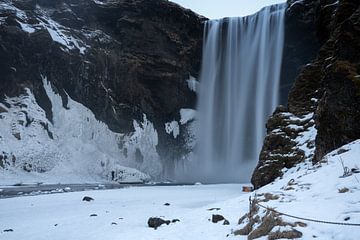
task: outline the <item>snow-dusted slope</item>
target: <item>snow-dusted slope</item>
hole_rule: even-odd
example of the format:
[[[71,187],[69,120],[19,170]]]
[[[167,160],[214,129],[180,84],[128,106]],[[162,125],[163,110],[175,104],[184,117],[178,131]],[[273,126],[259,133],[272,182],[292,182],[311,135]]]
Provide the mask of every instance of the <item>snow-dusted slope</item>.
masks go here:
[[[303,218],[307,218],[317,220],[331,222],[360,224],[360,173],[355,173],[359,171],[360,163],[359,159],[360,153],[360,139],[330,153],[319,163],[314,165],[310,162],[303,163],[285,172],[283,177],[268,185],[260,189],[256,192],[257,198],[263,206],[275,209],[280,212]],[[303,233],[302,239],[326,239],[349,240],[359,240],[360,226],[349,226],[338,224],[329,224],[312,222],[281,216],[280,216],[286,223],[304,222],[307,226],[305,227],[277,226],[273,228],[272,232],[295,229]],[[256,215],[262,217],[266,214],[266,209],[260,208]],[[344,167],[354,172],[344,177]],[[242,228],[249,222],[246,218],[243,223],[238,229]],[[259,228],[259,224],[254,224],[254,230]],[[256,194],[252,194],[253,199]]]
[[[63,106],[61,97],[53,91],[50,83],[44,77],[43,81],[44,87],[52,105],[53,124],[46,118],[44,110],[39,107],[31,91],[26,88],[26,94],[18,97],[6,98],[6,104],[1,103],[0,124],[0,141],[1,155],[3,159],[0,163],[2,165],[0,179],[1,184],[6,184],[24,181],[64,182],[125,181],[145,181],[152,177],[158,177],[163,169],[156,151],[157,139],[157,133],[152,124],[145,115],[142,123],[134,122],[134,132],[127,135],[112,132],[105,124],[97,120],[92,112],[81,104],[74,101],[69,97],[66,110]]]

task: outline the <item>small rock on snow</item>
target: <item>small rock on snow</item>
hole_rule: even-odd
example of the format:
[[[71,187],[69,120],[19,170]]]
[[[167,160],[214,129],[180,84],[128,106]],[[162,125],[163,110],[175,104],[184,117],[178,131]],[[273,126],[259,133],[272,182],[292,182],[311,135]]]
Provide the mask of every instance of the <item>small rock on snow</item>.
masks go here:
[[[88,196],[86,196],[81,200],[84,201],[88,201],[86,202],[94,201],[94,199]]]
[[[212,217],[212,222],[215,223],[219,222],[220,221],[225,220],[225,218],[221,215],[217,214],[213,214]]]
[[[222,209],[219,208],[211,208],[206,210],[210,211],[218,211]]]
[[[148,221],[148,225],[150,228],[154,228],[155,230],[159,227],[164,224],[169,225],[170,223],[170,221],[168,220],[163,220],[165,219],[151,217]]]

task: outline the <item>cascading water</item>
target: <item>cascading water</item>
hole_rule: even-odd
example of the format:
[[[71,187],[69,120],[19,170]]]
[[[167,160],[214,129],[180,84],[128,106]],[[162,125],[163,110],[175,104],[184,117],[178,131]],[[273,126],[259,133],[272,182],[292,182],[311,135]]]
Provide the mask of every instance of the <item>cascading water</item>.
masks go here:
[[[199,125],[198,157],[195,166],[191,166],[193,179],[208,182],[231,182],[248,181],[254,166],[257,162],[263,141],[266,121],[278,103],[279,84],[284,38],[284,20],[285,4],[267,7],[252,16],[207,21],[205,25],[203,56],[199,93],[198,117]]]

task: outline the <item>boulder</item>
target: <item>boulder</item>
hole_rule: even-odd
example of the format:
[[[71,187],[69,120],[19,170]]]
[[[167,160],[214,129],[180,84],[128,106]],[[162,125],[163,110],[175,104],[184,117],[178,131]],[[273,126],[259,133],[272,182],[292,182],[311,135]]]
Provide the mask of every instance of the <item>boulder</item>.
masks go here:
[[[171,221],[169,220],[165,220],[161,218],[153,217],[152,217],[148,219],[148,225],[150,228],[154,228],[155,230],[159,227],[164,224],[169,225]]]

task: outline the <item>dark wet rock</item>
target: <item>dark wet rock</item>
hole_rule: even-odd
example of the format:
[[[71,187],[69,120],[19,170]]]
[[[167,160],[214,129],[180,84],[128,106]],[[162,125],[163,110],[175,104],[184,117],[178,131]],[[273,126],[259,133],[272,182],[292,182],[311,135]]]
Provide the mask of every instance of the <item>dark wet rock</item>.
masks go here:
[[[221,215],[217,214],[213,214],[212,217],[211,221],[214,223],[216,223],[220,221],[227,220]]]
[[[225,219],[223,223],[223,225],[230,225],[230,222],[229,221]]]
[[[267,135],[265,138],[263,147],[260,154],[260,160],[252,176],[251,180],[254,187],[256,189],[275,180],[276,178],[281,177],[283,173],[283,169],[290,168],[297,164],[313,157],[313,155],[306,155],[302,148],[305,146],[310,150],[314,151],[315,139],[309,139],[300,145],[298,138],[304,133],[308,131],[312,128],[314,128],[315,123],[312,118],[307,118],[302,115],[297,116],[288,112],[288,109],[278,108],[273,115],[268,121],[267,126]]]
[[[171,222],[173,223],[180,222],[180,220],[178,219],[173,219]]]
[[[359,105],[360,107],[360,80],[359,76],[360,70],[360,53],[354,50],[360,48],[360,16],[359,1],[340,1],[338,8],[334,17],[334,24],[336,27],[327,44],[326,52],[329,56],[329,60],[323,70],[322,85],[323,83],[323,94],[319,102],[317,112],[317,123],[318,133],[316,141],[317,148],[315,161],[320,161],[324,155],[331,151],[360,137],[360,124],[358,120],[360,116]]]
[[[318,1],[308,0],[302,1],[288,0],[288,7],[285,14],[285,37],[282,68],[281,68],[280,91],[280,104],[286,104],[288,100],[288,95],[296,77],[301,71],[305,65],[315,58],[320,46],[317,36],[316,21],[316,12]]]
[[[94,199],[92,197],[86,196],[84,197],[83,197],[82,201],[88,201],[86,202],[94,201]]]
[[[150,228],[154,228],[155,230],[159,227],[164,224],[169,225],[171,221],[169,220],[165,220],[161,218],[153,217],[152,217],[148,219],[148,225]]]
[[[360,52],[353,49],[360,49],[360,2],[351,0],[335,1],[326,0],[322,1],[313,1],[312,12],[315,8],[316,36],[322,45],[316,57],[310,63],[306,65],[297,77],[289,94],[287,108],[275,112],[266,125],[268,130],[260,156],[260,160],[252,178],[253,185],[258,188],[271,182],[283,174],[283,169],[293,167],[298,163],[307,160],[318,162],[328,153],[343,145],[360,138],[360,93],[359,75],[360,69]],[[306,139],[305,145],[300,148],[310,150],[310,155],[303,154],[299,148],[299,143],[296,139],[315,126],[317,131],[315,139]],[[307,115],[312,117],[306,121],[292,121]],[[296,129],[288,129],[290,124],[297,125]],[[307,1],[303,1],[297,7],[302,8],[300,5],[307,4]],[[286,119],[288,114],[292,115],[292,120]]]

